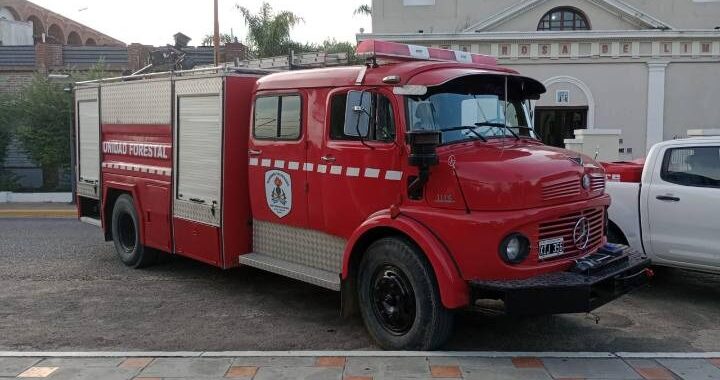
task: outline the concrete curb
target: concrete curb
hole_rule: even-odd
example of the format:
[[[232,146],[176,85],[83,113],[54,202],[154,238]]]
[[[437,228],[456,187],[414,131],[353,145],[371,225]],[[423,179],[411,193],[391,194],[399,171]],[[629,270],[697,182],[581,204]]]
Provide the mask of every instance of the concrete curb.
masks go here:
[[[73,209],[64,210],[50,209],[45,210],[41,209],[10,209],[8,210],[0,210],[0,218],[72,218],[77,217],[77,211]]]
[[[590,359],[607,358],[640,359],[676,358],[689,359],[703,359],[720,358],[720,352],[676,353],[639,353],[620,352],[616,353],[606,352],[478,352],[444,351],[425,352],[419,351],[206,351],[110,351],[85,352],[79,351],[59,352],[55,351],[0,351],[0,357],[33,358],[90,358],[135,357],[193,358],[206,357],[459,357],[492,358],[534,357],[541,358],[569,358]]]
[[[17,193],[2,191],[0,191],[0,204],[5,203],[69,203],[72,199],[72,193]]]

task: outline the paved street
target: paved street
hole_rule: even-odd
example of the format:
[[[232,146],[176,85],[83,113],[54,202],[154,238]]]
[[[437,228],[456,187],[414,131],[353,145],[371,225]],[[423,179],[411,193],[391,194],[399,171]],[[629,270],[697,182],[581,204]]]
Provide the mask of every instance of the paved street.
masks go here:
[[[140,350],[363,350],[374,349],[359,319],[344,320],[339,317],[339,294],[250,268],[237,269],[226,272],[182,258],[173,258],[148,270],[130,270],[116,259],[111,244],[103,242],[100,230],[71,219],[0,219],[0,350],[46,351],[97,350],[127,351]],[[534,351],[685,352],[720,351],[720,330],[716,327],[720,314],[720,277],[676,270],[661,270],[651,286],[600,309],[593,315],[569,315],[517,319],[489,313],[477,314],[461,313],[456,333],[446,349],[482,351]]]
[[[601,358],[523,357],[506,357],[500,358],[455,356],[435,357],[417,356],[413,357],[329,356],[198,357],[160,357],[34,358],[0,358],[0,378],[49,378],[54,380],[79,379],[129,380],[186,379],[216,379],[293,380],[297,379],[328,380],[333,379],[342,380],[425,379],[431,378],[501,380],[606,379],[631,380],[639,379],[666,380],[678,379],[697,380],[720,379],[720,359],[690,358],[676,358],[638,359],[613,357]]]

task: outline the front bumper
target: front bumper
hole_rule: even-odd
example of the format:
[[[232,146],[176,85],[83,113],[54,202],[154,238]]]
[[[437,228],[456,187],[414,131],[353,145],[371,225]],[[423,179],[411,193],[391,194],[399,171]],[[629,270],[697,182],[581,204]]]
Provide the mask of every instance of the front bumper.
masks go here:
[[[653,273],[648,269],[650,261],[646,256],[625,246],[621,259],[595,269],[592,273],[578,273],[571,271],[550,273],[523,280],[489,281],[470,281],[472,300],[493,299],[503,301],[505,313],[516,315],[535,315],[589,312],[627,293],[647,284]]]

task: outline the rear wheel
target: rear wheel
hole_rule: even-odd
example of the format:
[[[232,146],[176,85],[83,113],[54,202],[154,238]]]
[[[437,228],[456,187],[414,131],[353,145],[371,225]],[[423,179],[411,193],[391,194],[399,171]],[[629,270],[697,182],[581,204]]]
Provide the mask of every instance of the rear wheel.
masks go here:
[[[361,262],[358,277],[358,297],[362,316],[366,327],[373,339],[384,349],[399,350],[430,350],[439,348],[448,340],[452,332],[453,322],[453,313],[442,305],[434,274],[430,265],[420,251],[404,239],[396,238],[384,238],[372,244],[366,252]]]
[[[155,264],[158,255],[156,251],[147,248],[142,245],[140,241],[140,225],[139,221],[132,197],[128,195],[121,195],[116,201],[113,210],[112,217],[111,230],[116,252],[123,263],[128,266],[135,268],[140,268]]]

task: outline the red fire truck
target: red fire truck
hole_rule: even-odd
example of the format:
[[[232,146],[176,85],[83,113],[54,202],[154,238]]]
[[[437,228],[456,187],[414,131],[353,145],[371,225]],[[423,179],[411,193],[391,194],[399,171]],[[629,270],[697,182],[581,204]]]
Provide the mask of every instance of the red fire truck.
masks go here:
[[[365,41],[358,45],[358,54],[367,57],[367,65],[269,73],[257,70],[225,68],[148,75],[79,83],[76,89],[78,209],[80,220],[100,226],[126,266],[138,268],[152,264],[160,252],[177,254],[223,268],[251,266],[341,292],[343,314],[360,313],[371,336],[381,347],[391,349],[435,349],[452,334],[453,311],[493,302],[510,314],[585,313],[647,282],[651,274],[646,257],[626,247],[605,245],[608,204],[602,167],[588,157],[543,145],[533,131],[529,103],[546,91],[542,83],[497,65],[493,58],[475,54],[379,41]]]

